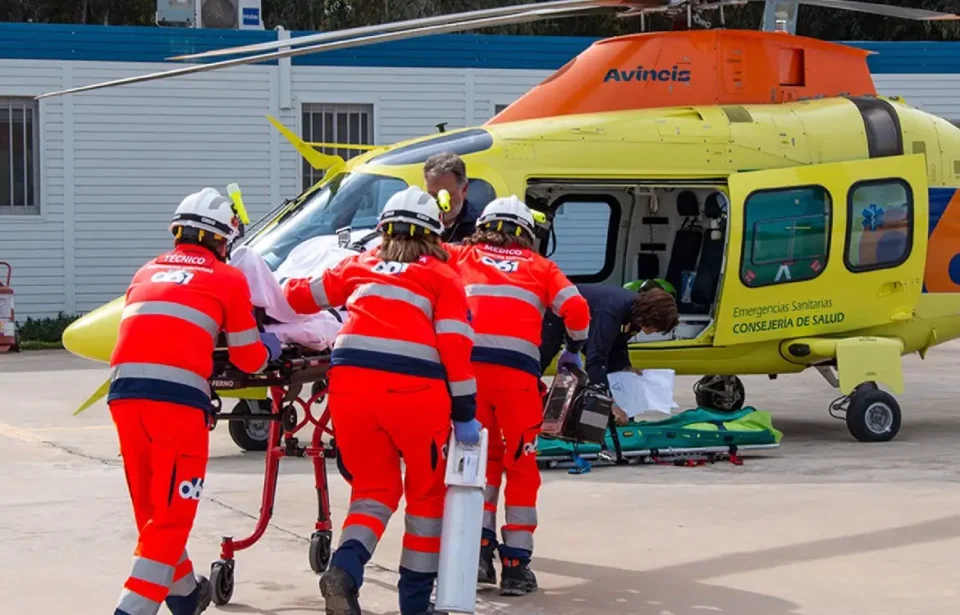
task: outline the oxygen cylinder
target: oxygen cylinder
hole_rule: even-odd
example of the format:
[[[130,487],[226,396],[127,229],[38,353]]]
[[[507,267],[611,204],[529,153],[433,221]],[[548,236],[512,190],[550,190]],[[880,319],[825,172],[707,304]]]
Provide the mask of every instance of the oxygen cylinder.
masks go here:
[[[457,443],[452,432],[449,443],[445,482],[448,488],[444,505],[435,609],[442,612],[475,613],[477,578],[481,539],[488,444],[488,431],[484,428],[480,433],[480,440],[477,445],[467,446]]]

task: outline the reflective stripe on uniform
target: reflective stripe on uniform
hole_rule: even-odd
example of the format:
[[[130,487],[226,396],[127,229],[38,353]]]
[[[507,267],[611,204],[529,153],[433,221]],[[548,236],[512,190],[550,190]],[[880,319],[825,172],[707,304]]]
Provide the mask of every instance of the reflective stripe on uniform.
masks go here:
[[[418,343],[354,334],[342,334],[337,337],[334,345],[334,349],[355,349],[399,355],[439,363],[440,359],[438,351],[433,347]]]
[[[252,328],[247,330],[233,333],[227,332],[226,335],[226,339],[228,346],[240,347],[255,343],[260,340],[260,334],[258,328]]]
[[[147,301],[128,304],[123,310],[121,320],[137,316],[148,315],[164,315],[182,320],[198,326],[213,337],[217,335],[219,327],[215,320],[201,311],[187,306],[171,302],[161,301]]]
[[[190,573],[183,576],[181,579],[174,581],[170,587],[168,596],[181,597],[189,596],[197,586],[197,581],[194,574]]]
[[[539,348],[531,342],[518,338],[510,336],[485,334],[477,334],[475,341],[475,348],[488,348],[502,350],[508,350],[520,353],[537,360],[539,363],[540,357]]]
[[[329,306],[329,303],[323,283],[323,277],[313,279],[309,284],[312,296],[318,307],[322,309]]]
[[[159,611],[161,604],[142,596],[128,589],[124,588],[117,604],[116,609],[130,615],[156,615]]]
[[[460,396],[475,395],[477,391],[477,387],[475,378],[471,378],[470,380],[449,382],[451,396],[455,397]]]
[[[400,566],[414,572],[429,573],[437,573],[439,566],[439,549],[435,552],[418,551],[404,546],[402,552]],[[412,537],[440,540],[442,525],[442,519],[416,516],[407,514],[405,518],[405,533]]]
[[[515,286],[509,285],[472,284],[465,287],[467,297],[503,297],[517,299],[525,302],[535,307],[542,313],[545,309],[543,304],[537,295],[531,292]]]
[[[362,297],[377,297],[401,301],[405,302],[422,310],[428,318],[432,319],[433,315],[432,304],[427,298],[401,287],[375,283],[369,283],[361,286],[351,295],[347,302],[348,307]]]
[[[555,314],[559,314],[563,305],[567,300],[580,294],[576,286],[570,285],[558,292],[555,296],[551,304],[551,309]]]
[[[466,337],[472,341],[474,338],[474,331],[468,324],[460,321],[449,319],[435,321],[435,331],[437,334],[452,333],[459,334]]]
[[[431,553],[416,551],[404,548],[401,555],[400,566],[411,571],[423,573],[436,573],[439,568],[439,553]]]
[[[506,546],[531,552],[533,551],[533,532],[522,530],[509,530],[503,529],[502,532],[503,541]]]
[[[169,586],[173,579],[175,570],[174,567],[147,558],[139,557],[134,557],[133,565],[130,577],[164,587]]]
[[[588,335],[589,328],[586,328],[578,330],[573,330],[566,327],[566,332],[570,339],[574,341],[582,341],[587,339]]]
[[[485,492],[484,497],[485,501],[483,519],[483,528],[496,533],[496,512],[499,499],[499,487],[493,486],[489,484],[485,486]]]
[[[126,378],[139,379],[152,379],[175,383],[191,387],[203,391],[208,397],[210,393],[209,382],[196,374],[187,370],[165,365],[149,363],[122,363],[114,367],[111,371],[111,382]]]
[[[360,514],[375,518],[386,526],[393,513],[389,507],[379,501],[367,498],[355,500],[351,502],[346,515]]]
[[[188,555],[185,549],[177,563],[174,582],[170,585],[169,595],[175,597],[184,597],[190,595],[197,586],[197,582],[196,577],[193,573],[193,568],[192,563],[188,562]],[[176,579],[176,574],[182,574],[181,578]]]
[[[506,525],[533,526],[537,526],[537,509],[534,507],[510,506],[505,506]]]
[[[341,547],[346,541],[353,540],[360,542],[368,552],[372,555],[379,540],[375,532],[367,526],[352,524],[344,527],[341,532],[339,543]]]
[[[438,538],[441,536],[442,522],[442,518],[432,518],[409,515],[405,515],[405,529],[406,533],[416,536],[427,538]]]
[[[371,556],[379,540],[379,534],[370,527],[356,522],[350,518],[356,515],[369,517],[379,522],[385,529],[393,512],[388,506],[374,499],[364,498],[351,501],[340,537],[340,546],[349,540],[355,540],[361,543]]]

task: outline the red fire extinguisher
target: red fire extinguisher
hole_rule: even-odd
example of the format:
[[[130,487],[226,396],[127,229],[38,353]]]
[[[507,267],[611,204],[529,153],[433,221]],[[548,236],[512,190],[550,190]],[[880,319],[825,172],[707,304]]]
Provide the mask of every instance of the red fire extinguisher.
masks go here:
[[[11,286],[12,268],[9,263],[0,261],[0,272],[6,269],[5,283],[2,282],[3,278],[0,273],[0,352],[5,352],[12,350],[20,352],[14,317],[14,292]]]

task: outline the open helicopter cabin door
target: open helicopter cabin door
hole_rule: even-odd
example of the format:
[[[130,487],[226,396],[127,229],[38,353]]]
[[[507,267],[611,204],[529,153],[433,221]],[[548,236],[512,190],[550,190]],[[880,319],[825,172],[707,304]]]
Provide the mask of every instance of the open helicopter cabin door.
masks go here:
[[[723,346],[814,335],[834,334],[883,325],[910,317],[921,293],[927,240],[928,214],[927,178],[924,155],[906,155],[733,174],[729,179],[728,231],[730,235],[717,317],[715,344]]]

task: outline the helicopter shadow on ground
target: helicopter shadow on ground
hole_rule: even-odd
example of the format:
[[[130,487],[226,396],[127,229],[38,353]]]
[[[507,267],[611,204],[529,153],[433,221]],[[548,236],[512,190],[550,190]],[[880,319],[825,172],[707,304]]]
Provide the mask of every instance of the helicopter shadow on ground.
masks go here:
[[[571,562],[535,557],[536,569],[545,573],[586,580],[584,584],[561,589],[545,590],[524,598],[525,614],[539,612],[560,615],[600,612],[615,615],[660,615],[667,612],[676,615],[701,615],[706,611],[744,615],[787,615],[799,612],[800,605],[772,596],[709,584],[707,580],[799,563],[885,550],[911,545],[960,537],[960,514],[917,524],[749,552],[736,553],[647,571],[636,571],[581,562]]]

